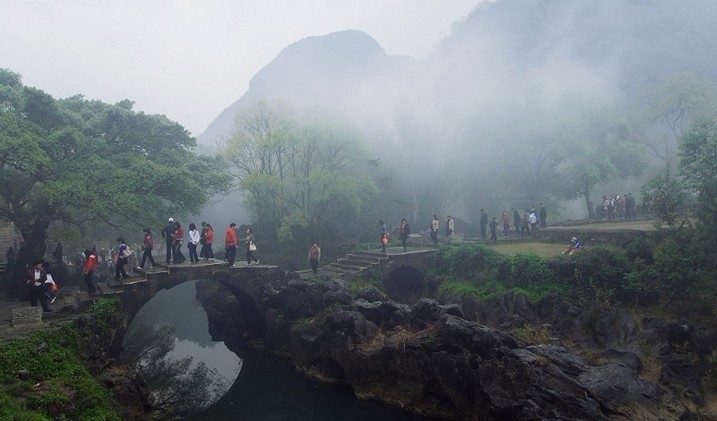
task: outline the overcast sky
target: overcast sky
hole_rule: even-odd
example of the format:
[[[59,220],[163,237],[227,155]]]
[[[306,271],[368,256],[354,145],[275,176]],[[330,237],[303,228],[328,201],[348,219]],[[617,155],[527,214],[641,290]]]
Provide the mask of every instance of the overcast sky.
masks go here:
[[[38,87],[59,99],[77,94],[111,103],[126,98],[135,101],[135,110],[163,114],[183,125],[195,135],[200,135],[218,114],[245,93],[250,79],[285,47],[303,38],[348,29],[364,30],[378,41],[389,55],[407,55],[419,58],[426,56],[440,39],[449,34],[452,23],[465,17],[480,0],[0,0],[0,66],[22,74],[24,85]]]

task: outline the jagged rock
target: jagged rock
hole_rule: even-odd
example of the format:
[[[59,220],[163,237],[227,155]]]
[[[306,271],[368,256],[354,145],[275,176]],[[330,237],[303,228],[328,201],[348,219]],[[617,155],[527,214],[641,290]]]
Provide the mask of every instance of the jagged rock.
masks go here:
[[[677,403],[678,390],[696,403],[700,404],[699,378],[701,367],[694,365],[694,353],[717,342],[717,333],[701,331],[699,337],[689,325],[646,319],[638,326],[626,312],[592,309],[584,310],[553,295],[534,304],[522,294],[507,294],[485,303],[466,300],[441,304],[430,298],[421,298],[412,306],[391,301],[379,301],[377,291],[366,292],[371,301],[361,298],[327,314],[327,305],[343,299],[344,283],[336,281],[278,285],[269,281],[271,289],[255,282],[252,294],[263,291],[254,304],[265,316],[265,345],[267,350],[291,359],[300,371],[321,380],[348,384],[358,397],[390,403],[420,414],[451,419],[481,420],[606,419],[673,419],[680,415],[689,416]],[[550,325],[551,345],[525,345],[499,326],[524,327]],[[644,364],[636,354],[644,346],[650,347],[662,368],[660,384],[640,377]],[[302,322],[293,324],[287,315],[304,315]],[[600,344],[610,344],[610,349],[601,348]]]
[[[303,285],[298,288],[290,287],[283,289],[269,298],[269,307],[280,309],[286,318],[293,320],[308,316],[316,312],[322,305],[323,299],[319,290],[311,287],[304,288]]]
[[[359,311],[338,311],[330,314],[327,318],[328,329],[356,336],[360,340],[374,335],[378,329],[378,326],[364,317]]]
[[[435,300],[427,298],[421,298],[413,307],[412,312],[413,318],[424,321],[437,321],[441,314],[441,309],[439,303]]]
[[[367,302],[362,299],[354,301],[353,308],[365,316],[367,319],[384,328],[390,329],[404,323],[408,320],[410,313],[410,307],[390,301]]]
[[[463,312],[463,310],[460,304],[447,304],[449,305],[440,306],[442,313],[451,315],[464,319],[466,318]]]
[[[324,291],[322,298],[325,305],[330,305],[334,303],[346,304],[350,304],[352,300],[351,294],[349,293],[343,280],[332,280],[323,284]]]
[[[385,300],[385,297],[383,293],[375,287],[372,286],[362,291],[358,294],[357,299],[362,299],[368,302],[373,302]]]

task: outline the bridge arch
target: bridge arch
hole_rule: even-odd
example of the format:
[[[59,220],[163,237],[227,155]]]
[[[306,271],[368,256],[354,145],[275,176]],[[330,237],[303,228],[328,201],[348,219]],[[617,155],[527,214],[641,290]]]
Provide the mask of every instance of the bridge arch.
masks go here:
[[[384,280],[384,290],[391,299],[400,303],[412,305],[416,303],[421,297],[425,296],[426,287],[425,276],[423,272],[416,268],[408,265],[403,265],[393,270],[392,270]]]
[[[120,285],[110,284],[101,287],[103,294],[118,296],[122,304],[123,312],[121,320],[115,328],[115,332],[110,353],[114,357],[119,357],[123,341],[131,323],[142,307],[160,291],[189,281],[204,280],[215,280],[234,296],[239,306],[239,313],[246,322],[247,333],[260,337],[264,336],[266,325],[264,304],[262,299],[267,289],[285,283],[286,273],[275,266],[264,266],[229,268],[223,263],[206,265],[170,267],[167,271],[147,272],[144,279],[133,280]]]

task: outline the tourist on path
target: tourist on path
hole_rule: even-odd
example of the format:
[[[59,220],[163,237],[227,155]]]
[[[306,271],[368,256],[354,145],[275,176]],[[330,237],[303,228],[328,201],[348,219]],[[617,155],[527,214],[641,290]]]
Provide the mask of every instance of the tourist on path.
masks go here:
[[[386,253],[386,247],[389,240],[389,234],[388,234],[386,225],[383,220],[379,220],[379,239],[382,249],[382,253]]]
[[[259,264],[259,261],[254,254],[256,250],[255,238],[253,232],[251,228],[247,228],[246,233],[246,257],[247,265],[250,265],[253,260],[257,264]]]
[[[488,215],[485,213],[484,209],[480,209],[480,220],[481,238],[486,241],[487,237]]]
[[[213,227],[208,222],[206,225],[206,230],[204,236],[204,244],[202,248],[203,255],[205,260],[213,260],[214,258],[212,246],[213,242],[214,234]]]
[[[200,243],[201,247],[199,252],[199,256],[200,258],[204,258],[206,261],[205,250],[205,244],[206,233],[207,229],[205,220],[201,222],[200,239]]]
[[[238,242],[235,229],[236,223],[232,222],[227,229],[225,234],[225,238],[226,256],[229,266],[234,266],[236,255],[236,250]]]
[[[117,238],[118,245],[117,252],[117,261],[115,265],[115,281],[120,280],[120,274],[123,279],[129,278],[125,270],[125,266],[128,262],[128,257],[126,254],[127,246],[123,238]]]
[[[516,233],[520,233],[521,227],[521,218],[520,213],[516,210],[518,209],[512,208],[514,228]]]
[[[168,220],[167,224],[163,229],[161,233],[162,237],[165,239],[166,245],[166,264],[169,264],[172,259],[172,252],[174,240],[175,227],[174,224],[174,219],[170,217]]]
[[[404,217],[401,221],[399,229],[400,236],[403,248],[403,251],[406,252],[407,250],[406,243],[408,238],[410,234],[410,226],[407,222],[405,218]]]
[[[199,244],[200,240],[200,234],[196,227],[195,223],[190,223],[189,227],[188,240],[188,247],[189,253],[190,263],[195,263],[199,261],[199,257],[196,250]]]
[[[496,218],[497,217],[493,217],[489,225],[489,226],[491,233],[490,241],[493,242],[497,241],[497,232],[498,222]]]
[[[439,229],[440,223],[439,218],[434,213],[433,218],[433,219],[431,223],[431,238],[433,242],[434,246],[438,244],[438,240],[437,237]]]
[[[531,207],[531,211],[528,217],[528,219],[531,229],[531,233],[535,234],[537,227],[537,217],[535,213],[535,209]]]
[[[546,226],[547,214],[547,210],[544,204],[540,202],[540,211],[539,209],[540,215],[540,224],[542,228],[545,228]]]
[[[503,231],[504,239],[508,239],[509,230],[510,224],[510,218],[507,211],[504,210],[501,216],[501,220],[503,227]]]
[[[141,262],[139,266],[140,268],[144,268],[146,261],[149,259],[150,267],[154,267],[156,263],[152,255],[153,247],[154,249],[153,237],[149,228],[146,228],[142,231],[144,232],[143,247],[143,254]]]
[[[98,266],[98,258],[95,252],[91,250],[87,249],[84,252],[85,258],[85,262],[82,269],[83,276],[84,280],[87,285],[89,294],[96,294],[96,288],[92,278],[94,272]]]
[[[450,237],[453,234],[454,230],[454,221],[450,215],[448,215],[446,219],[445,226],[445,233],[446,237]]]
[[[183,263],[186,259],[181,250],[183,244],[184,236],[184,229],[181,225],[179,221],[174,221],[175,228],[173,246],[174,263],[179,264]]]
[[[62,263],[63,252],[63,248],[62,244],[58,242],[57,245],[52,254],[55,259],[55,265],[59,267]]]
[[[321,251],[319,246],[317,242],[313,242],[309,250],[307,258],[310,264],[312,270],[314,274],[317,274],[318,266],[321,256]]]
[[[25,273],[25,281],[30,297],[30,302],[31,306],[37,306],[38,300],[40,301],[42,307],[45,312],[50,312],[54,311],[49,306],[47,297],[45,294],[45,282],[47,279],[47,274],[43,267],[43,261],[37,261],[33,267]]]

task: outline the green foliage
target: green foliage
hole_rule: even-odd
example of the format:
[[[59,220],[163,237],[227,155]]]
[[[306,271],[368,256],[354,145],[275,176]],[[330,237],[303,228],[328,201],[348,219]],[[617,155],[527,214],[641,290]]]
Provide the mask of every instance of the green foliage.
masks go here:
[[[138,232],[144,227],[156,225],[167,215],[188,212],[197,212],[213,193],[226,191],[229,179],[219,160],[196,155],[192,150],[197,143],[182,126],[162,116],[133,111],[131,101],[121,101],[113,105],[85,99],[80,95],[57,100],[40,90],[23,86],[16,74],[0,68],[0,182],[4,187],[0,192],[0,219],[13,222],[23,235],[28,246],[21,248],[17,266],[44,256],[48,230],[57,224],[90,235],[92,231],[111,227],[120,233]]]
[[[440,280],[437,294],[441,297],[455,297],[468,296],[479,299],[483,299],[493,296],[503,294],[511,290],[521,292],[532,298],[537,298],[550,292],[564,293],[565,287],[556,282],[555,277],[543,258],[533,254],[518,254],[514,256],[508,256],[497,252],[491,248],[483,245],[474,245],[465,244],[453,247],[446,247],[439,250],[438,264],[430,271],[430,275]]]
[[[368,273],[364,273],[352,278],[347,281],[346,285],[349,292],[353,297],[355,297],[366,289],[373,287],[377,288],[381,291],[383,283],[383,278],[380,272],[370,271]]]
[[[617,178],[623,179],[640,174],[645,166],[641,146],[630,140],[627,129],[623,123],[619,122],[612,111],[591,104],[583,105],[582,109],[570,110],[574,121],[567,129],[567,135],[570,141],[564,145],[569,154],[562,169],[562,178],[565,198],[572,199],[585,197],[589,217],[594,217],[594,208],[590,202],[591,191],[598,183],[605,183]]]
[[[624,275],[630,272],[632,266],[623,249],[608,245],[595,245],[580,253],[569,255],[562,255],[557,257],[551,262],[555,269],[557,277],[563,282],[574,284],[576,270],[581,274],[580,279],[590,280],[598,286],[613,289],[623,286],[625,282]],[[577,284],[579,292],[581,286]]]
[[[0,349],[0,419],[46,420],[55,419],[99,420],[120,420],[114,410],[115,404],[106,392],[89,373],[80,358],[82,354],[79,346],[81,339],[76,328],[66,327],[59,330],[43,330],[7,344]],[[17,370],[28,370],[29,378],[25,380],[19,378]]]
[[[717,243],[717,205],[717,121],[713,119],[700,119],[694,123],[683,137],[680,146],[680,170],[687,186],[697,194],[698,204],[696,215],[698,219],[699,231],[703,241],[710,245],[713,250]]]
[[[674,157],[675,145],[683,134],[683,128],[688,126],[690,122],[704,115],[711,115],[715,110],[715,101],[717,93],[711,81],[703,76],[689,72],[670,74],[657,83],[644,87],[637,96],[645,106],[639,118],[646,132],[662,125],[671,136],[649,136],[645,135],[642,141],[653,153],[653,155],[669,163]]]
[[[687,190],[685,185],[677,178],[672,175],[670,166],[668,164],[664,171],[657,175],[643,186],[641,191],[643,202],[647,207],[644,211],[653,213],[658,219],[655,226],[659,229],[664,222],[671,229],[684,225],[687,220],[687,211],[686,207],[687,195]]]
[[[245,195],[245,202],[258,219],[260,227],[276,227],[277,238],[282,242],[320,240],[329,233],[342,234],[346,224],[360,214],[377,191],[375,183],[359,167],[367,158],[360,133],[350,125],[335,116],[307,112],[300,116],[284,104],[259,101],[238,115],[231,135],[224,147],[223,153],[230,163],[238,187]]]
[[[582,323],[587,332],[595,333],[599,318],[607,311],[612,309],[612,300],[615,289],[601,282],[596,282],[593,277],[586,278],[579,268],[574,270],[574,278],[576,286],[577,297],[581,310],[581,317]]]
[[[535,345],[546,344],[550,342],[551,335],[549,330],[545,325],[536,326],[527,324],[521,327],[516,330],[515,334],[518,339],[530,345]]]
[[[121,303],[119,297],[115,296],[111,297],[101,297],[94,301],[89,309],[88,313],[94,315],[98,323],[103,327],[107,327],[121,308]]]

